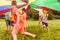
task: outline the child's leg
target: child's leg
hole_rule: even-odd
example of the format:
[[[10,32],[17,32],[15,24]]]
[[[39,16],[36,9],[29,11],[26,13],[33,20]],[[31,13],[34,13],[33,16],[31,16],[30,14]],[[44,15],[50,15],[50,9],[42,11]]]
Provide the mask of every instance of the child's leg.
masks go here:
[[[12,32],[13,40],[17,40],[17,36],[16,35],[19,30],[19,28],[15,25],[13,28]]]
[[[45,29],[45,25],[43,25],[43,31]]]
[[[49,32],[50,31],[48,25],[46,28],[48,31]]]
[[[12,32],[14,26],[14,22],[11,21],[10,23],[11,29]]]
[[[22,34],[27,35],[32,37],[35,38],[36,38],[36,35],[34,34],[30,34],[32,33],[26,32],[22,27],[20,31],[21,33]]]
[[[25,32],[27,27],[28,27],[28,22],[26,20],[25,26],[24,30],[25,28]]]
[[[28,32],[24,32],[24,34],[30,36],[34,38],[36,38],[36,35],[34,34],[32,34]]]
[[[6,25],[6,31],[8,31],[8,25]]]
[[[13,39],[13,40],[17,40],[17,35],[12,33]]]
[[[44,23],[43,30],[45,28],[49,31],[48,23]]]
[[[40,19],[39,17],[38,24],[38,28],[40,24]]]
[[[41,18],[39,15],[38,26],[39,27],[40,26]]]
[[[6,19],[6,29],[8,32],[9,23],[8,19],[7,21]]]
[[[46,23],[42,22],[43,26],[43,31],[45,27],[45,24]]]
[[[11,26],[10,32],[11,31],[12,31],[14,26]]]
[[[48,31],[49,31],[48,23],[45,23],[45,26]]]

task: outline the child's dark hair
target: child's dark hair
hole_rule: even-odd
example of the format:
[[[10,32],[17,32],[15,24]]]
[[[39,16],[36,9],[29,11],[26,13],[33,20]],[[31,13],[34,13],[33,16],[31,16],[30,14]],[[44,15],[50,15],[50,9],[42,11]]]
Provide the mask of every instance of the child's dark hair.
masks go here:
[[[22,11],[25,11],[25,8],[23,8]]]
[[[16,5],[17,7],[17,2],[16,1],[12,1],[12,4],[10,5]]]

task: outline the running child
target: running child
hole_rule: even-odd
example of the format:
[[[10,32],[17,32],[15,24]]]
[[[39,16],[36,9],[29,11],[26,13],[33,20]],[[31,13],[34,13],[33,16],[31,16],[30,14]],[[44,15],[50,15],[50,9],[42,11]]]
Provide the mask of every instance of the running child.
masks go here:
[[[17,5],[16,1],[12,1],[12,14],[14,14],[15,25],[14,26],[12,32],[13,40],[17,40],[17,35],[15,35],[19,32],[18,31],[22,34],[28,35],[34,37],[32,38],[36,38],[36,35],[34,34],[32,34],[28,32],[26,32],[24,28],[25,28],[24,24],[25,22],[23,16],[24,15],[19,14],[19,11],[16,6],[17,6]]]

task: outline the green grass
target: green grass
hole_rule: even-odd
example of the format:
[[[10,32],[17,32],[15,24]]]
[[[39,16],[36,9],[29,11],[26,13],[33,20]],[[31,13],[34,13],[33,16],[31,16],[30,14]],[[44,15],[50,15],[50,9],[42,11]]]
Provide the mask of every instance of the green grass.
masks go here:
[[[46,30],[43,31],[42,28],[43,27],[41,23],[39,28],[38,26],[37,28],[38,21],[30,20],[28,21],[29,27],[28,25],[27,31],[34,34],[37,34],[38,36],[36,40],[60,40],[60,20],[49,20],[49,24],[50,32],[49,32]],[[0,40],[12,40],[12,36],[10,31],[8,32],[6,32],[6,28],[5,21],[4,20],[0,20]],[[18,36],[18,40],[34,40],[32,37],[24,35],[24,36],[19,33],[17,34]]]

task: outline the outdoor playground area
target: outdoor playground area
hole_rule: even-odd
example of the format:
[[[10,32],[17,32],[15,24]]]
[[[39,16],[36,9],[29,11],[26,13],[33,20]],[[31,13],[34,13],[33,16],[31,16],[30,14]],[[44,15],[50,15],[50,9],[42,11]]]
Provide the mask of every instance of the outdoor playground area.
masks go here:
[[[48,23],[50,30],[50,32],[47,32],[46,28],[43,32],[42,28],[42,24],[41,23],[39,28],[37,25],[38,25],[38,21],[36,21],[31,19],[29,20],[28,21],[28,26],[27,31],[33,33],[37,34],[38,35],[36,40],[60,40],[60,20],[49,20],[48,22],[49,24]],[[12,36],[10,31],[6,32],[6,25],[4,20],[0,20],[0,40],[13,40]],[[35,40],[29,36],[23,35],[22,36],[19,32],[17,35],[18,35],[18,40]]]

